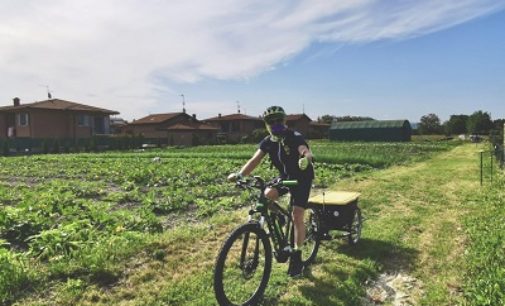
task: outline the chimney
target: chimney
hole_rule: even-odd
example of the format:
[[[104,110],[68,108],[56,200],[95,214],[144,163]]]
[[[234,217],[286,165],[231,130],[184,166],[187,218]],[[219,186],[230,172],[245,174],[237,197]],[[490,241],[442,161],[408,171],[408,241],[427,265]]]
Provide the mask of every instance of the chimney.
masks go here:
[[[13,105],[16,106],[20,106],[20,99],[18,97],[14,97],[16,98],[13,98]]]
[[[196,119],[196,114],[192,114],[192,117],[195,121]]]
[[[222,116],[220,112],[218,115],[218,118],[221,118]]]

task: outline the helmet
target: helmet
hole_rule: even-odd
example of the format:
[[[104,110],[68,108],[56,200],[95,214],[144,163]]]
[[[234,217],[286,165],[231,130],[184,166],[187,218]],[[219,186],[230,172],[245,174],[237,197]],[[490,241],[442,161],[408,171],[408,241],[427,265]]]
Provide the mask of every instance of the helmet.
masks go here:
[[[270,106],[272,107],[268,107],[266,111],[263,113],[264,121],[268,121],[274,119],[282,118],[282,119],[286,117],[286,114],[283,108],[279,106]]]

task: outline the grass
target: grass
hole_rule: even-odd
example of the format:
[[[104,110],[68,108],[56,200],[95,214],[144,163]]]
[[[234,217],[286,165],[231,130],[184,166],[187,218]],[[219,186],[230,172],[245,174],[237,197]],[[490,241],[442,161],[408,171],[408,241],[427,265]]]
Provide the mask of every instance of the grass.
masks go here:
[[[465,217],[465,230],[468,237],[468,247],[465,252],[466,268],[464,288],[466,297],[470,305],[499,305],[505,303],[505,208],[503,204],[505,203],[505,178],[502,172],[495,179],[495,184],[486,186],[479,192],[467,199],[472,212]]]
[[[189,165],[191,160],[177,159],[175,164],[155,165],[152,169],[149,158],[90,155],[88,161],[84,158],[47,157],[48,162],[68,166],[68,173],[59,173],[56,167],[48,170],[55,176],[71,176],[74,180],[69,184],[33,182],[26,177],[12,188],[0,184],[0,197],[9,201],[12,207],[20,207],[20,192],[41,188],[52,207],[57,210],[81,207],[90,212],[89,221],[100,220],[101,227],[88,233],[96,243],[84,248],[85,252],[72,253],[72,244],[62,240],[60,230],[45,238],[63,245],[72,255],[61,258],[56,254],[41,262],[29,257],[13,258],[0,255],[0,263],[4,263],[15,272],[4,275],[16,275],[15,284],[35,285],[32,289],[19,292],[14,305],[215,305],[212,287],[212,268],[221,243],[232,229],[245,220],[246,212],[238,205],[222,211],[219,207],[206,211],[222,192],[220,188],[195,189],[195,194],[205,195],[195,203],[205,216],[195,223],[189,216],[181,215],[182,221],[168,231],[143,231],[144,221],[135,215],[126,215],[132,201],[151,208],[159,204],[157,190],[170,189],[171,184],[153,188],[153,184],[171,177],[158,175],[177,163]],[[382,273],[405,272],[424,282],[423,294],[412,297],[417,305],[453,305],[477,300],[469,292],[479,293],[487,283],[497,280],[488,273],[477,274],[488,261],[477,259],[480,245],[472,246],[470,237],[481,242],[478,226],[487,215],[477,215],[476,220],[469,218],[475,210],[472,206],[479,191],[476,148],[472,145],[464,145],[445,152],[449,147],[433,147],[424,155],[396,161],[402,165],[379,171],[362,171],[349,165],[328,165],[327,172],[346,172],[331,189],[354,190],[362,193],[360,204],[367,219],[362,240],[355,248],[337,240],[324,243],[317,260],[305,278],[293,281],[286,276],[287,265],[274,263],[272,276],[264,300],[264,305],[357,305],[365,295],[364,283]],[[30,168],[26,158],[17,164],[18,172],[28,175]],[[99,179],[75,188],[71,188],[82,176]],[[84,234],[72,227],[64,227],[65,237]],[[146,225],[153,226],[167,217],[158,215]],[[130,173],[123,171],[122,166],[136,169],[136,165],[146,165]],[[412,154],[421,147],[413,146],[403,151]],[[475,277],[482,279],[482,286],[472,286]],[[178,185],[178,189],[189,190],[198,186]],[[212,167],[224,170],[227,166],[212,162]],[[35,180],[43,168],[32,168]],[[79,168],[77,159],[92,167]],[[321,156],[325,145],[330,152],[330,144],[320,143]],[[335,184],[335,178],[328,177],[325,184]],[[121,180],[127,177],[137,183],[129,184]],[[130,220],[118,227],[116,220]],[[111,176],[109,158],[116,173]],[[35,157],[39,163],[46,161],[45,157]],[[356,150],[364,144],[350,144]],[[501,273],[497,264],[492,273]],[[177,180],[173,184],[184,184],[185,180]],[[110,207],[111,210],[100,211],[100,207]],[[101,236],[100,231],[115,234]],[[240,164],[244,160],[237,160],[231,165]],[[462,256],[469,249],[468,259]],[[496,204],[501,199],[497,191]],[[50,214],[42,220],[52,220]],[[420,159],[425,161],[405,164]],[[14,217],[9,209],[9,220]],[[212,178],[201,177],[202,182]],[[126,201],[117,207],[117,201]],[[339,143],[333,150],[341,149]],[[485,245],[493,245],[492,239]]]

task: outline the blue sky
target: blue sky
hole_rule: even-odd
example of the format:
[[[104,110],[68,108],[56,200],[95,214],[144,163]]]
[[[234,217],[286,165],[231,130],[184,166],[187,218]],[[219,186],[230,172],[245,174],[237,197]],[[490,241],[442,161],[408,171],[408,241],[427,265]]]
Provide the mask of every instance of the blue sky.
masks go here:
[[[469,114],[477,110],[491,111],[493,118],[505,118],[505,1],[487,0],[277,0],[220,0],[170,1],[108,0],[71,1],[67,0],[4,0],[0,5],[0,104],[10,104],[13,97],[18,96],[23,103],[46,99],[46,84],[55,97],[117,110],[126,119],[139,118],[152,113],[173,112],[182,110],[181,93],[185,95],[187,111],[203,118],[236,112],[238,100],[244,113],[257,116],[268,106],[275,104],[282,105],[289,113],[301,113],[303,108],[312,119],[324,114],[370,116],[379,119],[408,119],[416,123],[422,115],[433,112],[445,120],[452,114]]]
[[[291,113],[301,113],[303,109],[314,119],[323,114],[370,116],[379,119],[396,119],[405,118],[417,123],[421,116],[430,113],[437,113],[444,121],[452,114],[470,114],[475,111],[482,110],[490,112],[494,118],[505,118],[505,11],[480,18],[455,27],[411,39],[383,41],[350,45],[316,44],[274,70],[266,72],[247,80],[230,81],[204,80],[189,84],[177,84],[180,91],[186,93],[188,110],[195,111],[191,106],[191,99],[199,100],[206,98],[228,101],[225,112],[235,112],[237,108],[236,101],[240,102],[241,110],[256,116],[266,104],[283,105]]]

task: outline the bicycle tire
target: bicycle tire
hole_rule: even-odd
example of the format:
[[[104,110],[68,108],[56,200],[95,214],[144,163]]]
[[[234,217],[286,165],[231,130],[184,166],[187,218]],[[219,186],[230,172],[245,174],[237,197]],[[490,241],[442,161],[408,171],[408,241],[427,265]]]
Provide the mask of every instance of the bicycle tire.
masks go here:
[[[249,223],[236,228],[228,237],[223,244],[216,260],[214,271],[214,287],[215,295],[219,305],[256,305],[262,298],[270,277],[272,262],[272,254],[270,242],[266,233],[257,223]],[[234,260],[232,257],[238,255],[235,253],[239,252],[241,261],[238,268],[241,270],[242,276],[247,283],[247,277],[244,275],[246,268],[242,267],[243,263],[244,251],[249,248],[249,241],[252,234],[256,237],[256,244],[254,247],[253,258],[247,260],[258,261],[259,253],[259,247],[262,246],[264,255],[262,275],[258,277],[259,283],[250,296],[246,296],[243,301],[234,301],[233,292],[227,292],[225,276],[225,269],[228,263],[227,259]],[[232,281],[231,286],[240,286]],[[238,248],[233,245],[238,242]],[[255,273],[257,267],[255,267],[253,273]],[[236,265],[230,265],[231,268]],[[230,274],[237,273],[235,271]]]
[[[353,245],[357,244],[361,236],[362,224],[362,216],[360,208],[356,208],[351,224],[349,226],[348,244]]]

